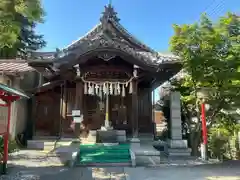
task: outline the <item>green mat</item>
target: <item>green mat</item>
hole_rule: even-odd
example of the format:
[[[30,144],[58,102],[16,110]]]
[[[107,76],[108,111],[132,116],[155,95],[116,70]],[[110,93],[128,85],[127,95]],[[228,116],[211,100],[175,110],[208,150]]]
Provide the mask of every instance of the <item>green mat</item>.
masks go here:
[[[129,151],[130,147],[129,144],[123,144],[107,146],[100,144],[95,144],[93,145],[80,145],[80,150],[79,157],[77,160],[76,164],[82,164],[101,163],[127,163],[131,162],[130,152]]]

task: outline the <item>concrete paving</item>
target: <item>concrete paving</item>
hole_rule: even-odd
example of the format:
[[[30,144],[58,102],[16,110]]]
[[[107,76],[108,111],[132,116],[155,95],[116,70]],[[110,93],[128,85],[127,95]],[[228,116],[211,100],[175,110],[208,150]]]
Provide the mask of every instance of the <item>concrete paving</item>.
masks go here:
[[[126,168],[118,167],[104,167],[100,168],[92,167],[81,167],[69,169],[70,168],[56,167],[25,167],[21,166],[15,167],[9,169],[9,174],[5,176],[0,177],[0,180],[55,180],[64,180],[68,179],[75,180],[161,180],[159,179],[172,180],[186,179],[193,180],[240,180],[240,163],[230,162],[232,163],[216,164],[195,166],[193,167],[188,166],[182,167],[159,167],[151,168],[139,167],[135,168],[125,167]]]
[[[171,180],[187,179],[192,180],[240,180],[240,161],[232,161],[221,164],[199,164],[198,161],[187,159],[178,160],[170,159],[167,164],[159,164],[159,157],[144,157],[138,161],[141,163],[142,167],[130,168],[132,167],[81,167],[71,168],[63,167],[61,159],[55,157],[51,157],[50,155],[43,152],[35,151],[26,151],[21,151],[14,154],[10,157],[8,174],[0,177],[0,180],[65,180],[69,179],[74,180],[158,180],[162,179]]]
[[[131,168],[125,168],[124,171],[126,175],[126,180],[158,180],[162,179],[169,180],[177,180],[181,179],[198,180],[240,180],[240,172],[239,167],[240,169],[239,163],[238,166],[221,165],[214,164],[210,165],[205,165],[190,167],[191,166],[183,167],[171,167],[143,168],[145,167],[133,169]]]

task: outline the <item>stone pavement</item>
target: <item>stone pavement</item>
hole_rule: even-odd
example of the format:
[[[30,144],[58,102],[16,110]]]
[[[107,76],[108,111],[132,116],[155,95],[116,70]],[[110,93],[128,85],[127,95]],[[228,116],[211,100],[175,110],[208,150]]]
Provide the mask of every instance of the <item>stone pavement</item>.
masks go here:
[[[24,150],[14,154],[10,157],[9,166],[9,171],[8,175],[1,176],[0,180],[55,180],[53,179],[61,180],[65,180],[69,179],[74,180],[158,180],[162,179],[171,180],[187,179],[192,180],[240,180],[240,161],[232,161],[221,164],[206,164],[204,165],[193,159],[185,160],[178,160],[170,159],[167,164],[159,164],[159,159],[155,157],[144,157],[139,160],[139,163],[142,167],[133,168],[129,167],[104,167],[100,168],[94,167],[84,167],[68,168],[62,166],[62,160],[49,154],[43,152]]]
[[[70,169],[62,167],[25,167],[21,166],[12,168],[9,169],[9,175],[0,177],[0,180],[55,180],[65,180],[69,179],[74,180],[158,180],[162,179],[171,180],[187,179],[192,180],[240,180],[240,163],[230,162],[232,163],[217,164],[203,165],[191,167],[189,166],[185,166],[159,167],[151,168],[139,167],[135,168],[127,167],[104,167],[100,168],[92,167],[79,167]]]

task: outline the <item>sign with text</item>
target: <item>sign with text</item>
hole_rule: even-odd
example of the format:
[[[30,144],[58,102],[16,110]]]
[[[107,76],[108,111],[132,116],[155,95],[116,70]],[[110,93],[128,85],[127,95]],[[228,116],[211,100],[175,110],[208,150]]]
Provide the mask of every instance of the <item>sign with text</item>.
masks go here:
[[[80,116],[81,115],[81,111],[79,110],[72,110],[72,116]]]

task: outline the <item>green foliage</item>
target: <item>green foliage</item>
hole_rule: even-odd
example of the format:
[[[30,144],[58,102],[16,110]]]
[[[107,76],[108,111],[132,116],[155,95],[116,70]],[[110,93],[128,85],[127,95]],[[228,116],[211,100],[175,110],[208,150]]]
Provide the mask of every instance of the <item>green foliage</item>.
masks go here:
[[[8,153],[12,153],[16,151],[17,149],[18,151],[18,146],[16,142],[14,140],[10,140],[8,144]],[[4,148],[4,141],[2,136],[0,136],[0,159],[2,159]]]
[[[239,129],[239,124],[232,125],[228,126],[227,124],[223,124],[222,122],[225,122],[223,118],[216,127],[212,127],[209,131],[209,143],[208,145],[209,149],[208,149],[211,155],[211,157],[221,159],[219,160],[230,159],[238,159],[239,148],[237,132],[239,132],[240,128]]]
[[[42,18],[44,14],[41,4],[40,0],[1,0],[0,5],[0,57],[5,58],[10,58],[15,57],[20,54],[20,56],[26,56],[30,52],[42,48],[46,44],[41,35],[37,35],[34,29],[37,23],[43,22]]]
[[[180,57],[182,62],[184,71],[187,75],[180,80],[172,81],[172,84],[176,90],[180,91],[182,96],[182,104],[184,116],[185,116],[189,127],[191,126],[190,132],[201,132],[200,110],[200,98],[197,96],[198,90],[203,88],[206,90],[208,97],[206,103],[210,105],[210,109],[207,113],[207,118],[208,126],[211,127],[216,123],[216,116],[224,115],[230,111],[232,111],[239,107],[240,97],[240,17],[234,14],[229,13],[224,17],[220,18],[218,22],[214,23],[210,21],[206,15],[203,15],[199,23],[179,26],[180,25],[174,25],[174,35],[171,39],[171,51]],[[192,121],[192,117],[198,118],[198,121]],[[199,137],[201,133],[196,133]],[[197,137],[192,137],[193,141]],[[195,145],[198,146],[199,142]]]
[[[224,158],[224,154],[227,153],[228,149],[228,143],[230,135],[230,133],[227,129],[223,128],[211,128],[209,132],[209,142],[208,147],[212,157],[217,158],[221,160],[225,159]]]

